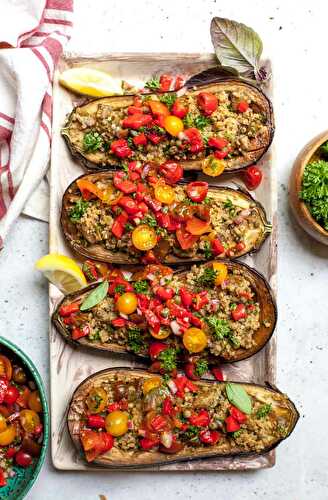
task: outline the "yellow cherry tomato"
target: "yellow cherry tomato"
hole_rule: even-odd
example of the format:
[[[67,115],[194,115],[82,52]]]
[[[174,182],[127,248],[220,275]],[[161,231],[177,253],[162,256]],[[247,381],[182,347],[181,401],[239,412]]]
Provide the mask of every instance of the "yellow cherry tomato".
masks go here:
[[[152,377],[150,378],[145,380],[143,384],[143,392],[145,395],[152,390],[161,386],[162,385],[162,381],[161,378],[157,377]]]
[[[217,159],[213,156],[209,156],[204,161],[203,159],[202,170],[206,175],[215,177],[221,175],[225,168],[225,163],[223,160],[219,160]]]
[[[38,391],[34,391],[32,392],[31,392],[28,398],[28,407],[38,413],[42,411],[42,406],[39,393]]]
[[[87,398],[86,401],[87,406],[91,413],[101,413],[106,407],[108,403],[108,397],[106,392],[103,388],[99,387],[94,387],[96,388],[91,389]]]
[[[15,440],[16,436],[16,430],[14,426],[13,425],[9,425],[3,432],[0,432],[0,446],[7,446],[9,445]]]
[[[128,431],[128,413],[118,410],[110,413],[106,416],[105,423],[106,431],[112,435],[116,437],[121,436]]]
[[[127,292],[122,294],[119,298],[116,303],[117,308],[120,313],[129,314],[133,313],[137,308],[138,303],[137,302],[137,297],[135,293],[131,292]]]
[[[143,224],[136,227],[132,233],[132,242],[135,247],[139,250],[146,251],[150,250],[156,246],[157,242],[157,236],[155,230],[146,224]]]
[[[13,371],[12,364],[10,360],[5,356],[4,355],[0,355],[0,375],[1,377],[5,377],[9,380],[11,380]]]
[[[158,183],[155,187],[154,193],[155,195],[156,200],[157,200],[165,204],[172,204],[175,200],[175,193],[174,188],[164,183]]]
[[[166,339],[171,333],[171,331],[167,329],[160,328],[160,329],[157,333],[150,329],[151,336],[159,340]]]
[[[4,431],[7,427],[6,419],[1,413],[0,415],[0,433]]]
[[[228,275],[228,270],[227,266],[223,263],[218,262],[214,262],[213,265],[213,270],[216,271],[217,274],[215,280],[215,285],[221,285],[226,279]]]
[[[183,131],[184,127],[183,121],[179,118],[173,115],[170,115],[164,118],[164,127],[167,132],[171,135],[174,136],[178,136],[179,133]]]
[[[20,421],[21,425],[25,431],[29,433],[33,433],[35,430],[40,424],[40,418],[38,414],[35,411],[27,409],[25,409],[20,412]]]
[[[191,353],[197,353],[202,351],[206,348],[207,344],[207,337],[204,331],[195,327],[191,327],[184,332],[183,337],[183,343],[186,349]]]

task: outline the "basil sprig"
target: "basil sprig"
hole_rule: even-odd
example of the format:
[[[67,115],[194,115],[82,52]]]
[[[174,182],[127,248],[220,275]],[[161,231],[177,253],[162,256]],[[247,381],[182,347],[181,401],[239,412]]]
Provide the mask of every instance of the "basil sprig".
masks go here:
[[[241,385],[234,383],[227,383],[226,388],[226,392],[229,402],[243,412],[247,414],[251,414],[252,410],[252,403],[251,399],[247,393]]]
[[[80,307],[80,311],[85,311],[90,309],[97,305],[99,303],[106,297],[108,290],[109,285],[108,281],[104,281],[91,292],[82,303]]]

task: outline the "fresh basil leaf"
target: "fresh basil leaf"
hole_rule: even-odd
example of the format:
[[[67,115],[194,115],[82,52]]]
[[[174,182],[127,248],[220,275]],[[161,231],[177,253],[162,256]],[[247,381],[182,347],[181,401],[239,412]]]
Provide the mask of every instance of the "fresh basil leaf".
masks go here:
[[[234,383],[227,383],[226,388],[226,392],[229,402],[243,412],[247,414],[251,414],[252,410],[252,403],[251,399],[245,390],[241,385]]]
[[[221,65],[230,67],[238,71],[239,75],[244,77],[262,81],[267,76],[263,74],[263,68],[260,67],[260,59],[263,48],[262,42],[258,34],[251,28],[241,23],[224,18],[214,17],[211,22],[211,37],[217,57]]]
[[[104,281],[88,295],[81,305],[80,308],[81,311],[85,311],[90,309],[97,305],[99,303],[106,297],[108,290],[109,285],[108,281]]]

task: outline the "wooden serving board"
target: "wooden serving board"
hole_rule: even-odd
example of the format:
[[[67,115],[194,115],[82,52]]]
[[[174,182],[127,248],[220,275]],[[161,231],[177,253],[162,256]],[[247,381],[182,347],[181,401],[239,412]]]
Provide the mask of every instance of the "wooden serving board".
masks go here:
[[[62,196],[69,183],[84,172],[81,166],[73,160],[60,133],[66,117],[74,105],[81,103],[84,99],[62,88],[58,83],[58,74],[69,67],[87,66],[108,71],[113,75],[139,86],[154,74],[169,73],[190,76],[217,64],[214,54],[181,54],[177,53],[145,54],[105,54],[88,56],[66,53],[59,63],[54,81],[53,96],[53,129],[51,163],[50,204],[50,252],[71,255],[62,235],[59,222]],[[62,470],[100,470],[91,466],[87,466],[76,452],[70,440],[66,425],[66,409],[73,392],[81,381],[96,371],[115,366],[143,366],[125,357],[111,354],[101,354],[73,348],[65,342],[52,325],[50,326],[51,418],[51,427],[52,460],[55,467]],[[241,259],[264,274],[275,291],[276,285],[276,266],[277,262],[276,247],[277,236],[276,229],[277,190],[271,148],[260,161],[264,176],[264,180],[254,195],[265,207],[269,219],[273,224],[273,231],[271,236],[265,243],[259,253]],[[276,363],[276,343],[274,335],[268,345],[254,357],[244,361],[223,367],[225,379],[262,383],[268,381],[274,384]],[[274,466],[275,460],[274,451],[264,455],[245,458],[206,459],[182,463],[152,467],[148,470],[177,470],[181,471],[212,470],[238,470],[257,469]],[[50,316],[61,297],[61,293],[51,284],[49,289],[50,309]],[[216,184],[243,184],[239,177],[220,177]],[[272,87],[266,89],[267,94],[272,98]]]

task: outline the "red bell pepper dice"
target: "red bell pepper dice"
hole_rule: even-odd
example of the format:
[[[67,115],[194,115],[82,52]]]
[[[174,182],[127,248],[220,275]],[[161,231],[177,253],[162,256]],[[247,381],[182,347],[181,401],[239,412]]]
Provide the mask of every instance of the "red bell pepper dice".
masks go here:
[[[218,431],[212,430],[204,430],[200,432],[199,436],[202,443],[210,445],[214,445],[220,440],[221,436],[221,435]]]
[[[127,214],[132,215],[136,214],[139,210],[139,208],[138,206],[132,197],[127,196],[123,196],[123,197],[119,199],[118,204],[121,207],[125,210]]]
[[[129,128],[137,130],[142,127],[149,125],[152,121],[152,118],[150,114],[143,114],[139,112],[140,113],[133,114],[129,116],[122,121],[122,126],[125,128]]]
[[[213,367],[211,370],[211,372],[215,378],[215,379],[219,381],[223,381],[224,379],[223,373],[221,369],[217,367]]]
[[[238,304],[234,310],[232,310],[231,315],[234,321],[238,321],[242,319],[246,318],[247,314],[246,313],[245,305],[243,304]]]
[[[189,292],[183,287],[181,289],[180,287],[179,293],[181,300],[181,301],[184,306],[189,308],[192,304],[193,298],[193,294]]]
[[[120,409],[120,403],[116,402],[112,403],[107,407],[109,408],[107,408],[110,413],[114,411],[116,411]]]
[[[150,310],[145,310],[144,312],[145,318],[148,324],[154,331],[154,333],[158,333],[160,329],[160,322],[158,318],[154,312]]]
[[[230,414],[237,422],[241,424],[246,422],[247,420],[247,415],[237,408],[233,406],[231,406],[230,409]]]
[[[225,252],[225,248],[224,247],[220,241],[219,239],[214,239],[211,244],[212,252],[213,250],[214,255],[220,255],[224,253]]]
[[[208,414],[207,410],[199,410],[201,411],[197,414],[192,415],[189,419],[190,424],[193,425],[200,427],[206,427],[209,425],[210,421],[209,412]]]
[[[218,100],[214,93],[206,92],[202,92],[197,95],[197,102],[198,106],[201,110],[205,116],[210,116],[217,109],[218,105]]]
[[[160,92],[168,92],[170,89],[174,79],[172,75],[164,74],[162,74],[159,79],[160,89],[159,87]]]
[[[152,448],[159,445],[159,439],[141,438],[143,439],[140,439],[139,443],[142,449],[146,450],[150,450]]]
[[[240,425],[236,419],[232,416],[230,414],[225,420],[226,428],[227,432],[234,432],[239,430],[240,429]]]
[[[222,149],[228,145],[228,141],[226,139],[222,138],[215,137],[211,137],[208,141],[208,146],[211,147],[218,149]]]
[[[147,138],[145,134],[143,133],[141,133],[133,138],[133,142],[135,145],[136,146],[143,146],[147,144]]]
[[[116,318],[112,320],[111,323],[115,328],[121,328],[125,326],[126,322],[127,321],[123,318]]]
[[[117,157],[122,158],[126,158],[131,156],[132,155],[132,151],[129,146],[127,141],[124,139],[120,139],[113,141],[111,144],[111,150]]]
[[[78,312],[79,310],[79,303],[69,303],[71,304],[64,305],[60,307],[59,312],[60,316],[64,317],[69,316],[73,313]]]
[[[105,428],[105,419],[99,415],[89,415],[87,418],[87,426],[92,428],[96,428],[100,429],[101,428]]]
[[[172,401],[169,397],[166,397],[164,401],[163,402],[162,413],[165,415],[171,416],[175,414]]]

